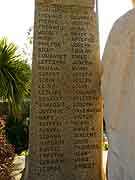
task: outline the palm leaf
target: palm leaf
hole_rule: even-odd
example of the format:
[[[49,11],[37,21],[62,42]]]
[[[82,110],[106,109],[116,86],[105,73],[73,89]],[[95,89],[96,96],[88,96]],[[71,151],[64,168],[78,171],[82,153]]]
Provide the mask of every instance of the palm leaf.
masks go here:
[[[1,97],[9,102],[9,109],[11,113],[18,111],[20,108],[21,103],[24,97],[29,93],[30,89],[29,85],[31,81],[31,70],[29,65],[23,60],[21,55],[18,52],[17,48],[13,43],[9,42],[8,41],[6,38],[2,38],[4,39],[0,40],[0,97]]]

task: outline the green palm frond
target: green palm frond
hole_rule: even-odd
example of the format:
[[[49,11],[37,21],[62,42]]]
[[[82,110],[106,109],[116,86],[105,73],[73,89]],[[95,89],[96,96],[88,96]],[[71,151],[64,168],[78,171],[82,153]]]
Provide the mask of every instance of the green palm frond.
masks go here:
[[[29,94],[31,78],[31,70],[29,65],[23,60],[21,55],[17,52],[17,46],[10,42],[5,38],[4,37],[1,41],[0,39],[0,97],[2,97],[9,102],[9,107],[11,112],[16,111],[20,108],[20,105],[24,97],[25,96]]]

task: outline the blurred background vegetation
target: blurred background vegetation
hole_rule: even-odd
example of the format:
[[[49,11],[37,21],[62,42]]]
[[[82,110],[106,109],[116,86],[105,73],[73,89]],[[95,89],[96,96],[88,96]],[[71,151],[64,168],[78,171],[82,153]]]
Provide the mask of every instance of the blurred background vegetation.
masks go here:
[[[25,49],[25,53],[21,53],[15,44],[11,42],[6,38],[2,38],[0,41],[0,124],[1,128],[0,135],[1,139],[0,143],[0,147],[3,142],[2,143],[2,139],[6,139],[6,142],[13,145],[15,153],[20,154],[23,150],[27,150],[28,148],[28,128],[30,119],[29,111],[30,113],[30,107],[31,85],[31,67],[26,56],[25,55],[26,51]]]

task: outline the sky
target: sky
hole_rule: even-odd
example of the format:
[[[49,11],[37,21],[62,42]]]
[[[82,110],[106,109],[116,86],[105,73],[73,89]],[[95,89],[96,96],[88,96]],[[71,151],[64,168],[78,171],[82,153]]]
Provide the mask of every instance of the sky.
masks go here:
[[[8,37],[8,38],[13,41],[18,45],[22,47],[26,40],[26,35],[29,28],[29,27],[33,25],[34,17],[34,0],[0,0],[0,38],[4,36]]]
[[[133,8],[131,0],[99,0],[99,23],[100,39],[100,43],[101,55],[102,57],[104,47],[108,36],[110,31],[112,27],[112,26],[117,19],[128,11]]]
[[[7,36],[10,40],[14,42],[21,47],[23,47],[23,46],[26,41],[26,35],[29,28],[29,27],[33,25],[34,17],[34,0],[1,0],[0,5],[0,38],[4,36]],[[103,52],[103,51],[108,34],[111,28],[113,23],[123,14],[132,8],[131,0],[99,0],[99,25],[100,37],[101,57]]]

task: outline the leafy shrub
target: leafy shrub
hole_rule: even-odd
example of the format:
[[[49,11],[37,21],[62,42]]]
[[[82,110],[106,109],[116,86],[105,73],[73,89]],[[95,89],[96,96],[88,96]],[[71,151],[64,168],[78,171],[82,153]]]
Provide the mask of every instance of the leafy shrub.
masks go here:
[[[6,134],[9,142],[13,145],[14,145],[15,149],[15,153],[19,154],[23,151],[28,149],[28,130],[29,122],[27,118],[23,119],[14,119],[13,117],[9,117],[6,124]]]
[[[105,143],[103,143],[102,148],[104,151],[107,151],[109,147],[109,144]]]
[[[102,149],[104,150],[108,150],[109,146],[107,135],[104,131],[103,133],[103,138]]]

